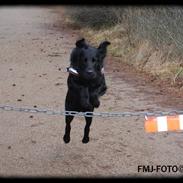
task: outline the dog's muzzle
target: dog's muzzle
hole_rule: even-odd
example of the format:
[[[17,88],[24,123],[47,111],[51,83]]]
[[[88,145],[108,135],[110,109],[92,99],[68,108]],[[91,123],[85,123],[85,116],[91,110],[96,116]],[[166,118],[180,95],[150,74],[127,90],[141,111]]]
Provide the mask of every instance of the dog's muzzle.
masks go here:
[[[67,72],[68,72],[74,75],[79,76],[79,74],[76,69],[75,69],[71,67],[67,67]],[[102,68],[101,71],[102,74],[104,74],[104,68]]]

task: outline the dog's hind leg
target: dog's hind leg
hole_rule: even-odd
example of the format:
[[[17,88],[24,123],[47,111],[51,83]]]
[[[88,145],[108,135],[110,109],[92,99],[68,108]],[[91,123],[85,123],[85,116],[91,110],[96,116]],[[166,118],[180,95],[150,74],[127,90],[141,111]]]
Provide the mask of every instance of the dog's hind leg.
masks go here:
[[[94,117],[85,117],[86,123],[84,130],[84,136],[82,140],[83,143],[88,143],[89,142],[89,138],[90,126],[92,122],[92,118]]]
[[[66,116],[65,119],[66,124],[65,131],[65,136],[64,134],[63,139],[65,143],[69,143],[70,142],[70,138],[71,124],[72,119],[73,121],[74,116]]]

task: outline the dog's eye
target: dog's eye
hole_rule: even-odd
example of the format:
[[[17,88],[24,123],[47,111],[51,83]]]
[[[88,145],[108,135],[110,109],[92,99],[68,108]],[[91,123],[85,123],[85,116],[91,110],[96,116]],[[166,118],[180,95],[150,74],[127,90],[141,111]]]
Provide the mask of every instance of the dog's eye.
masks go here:
[[[92,62],[95,62],[96,61],[95,58],[92,58]]]
[[[84,61],[87,62],[87,58],[85,58]]]

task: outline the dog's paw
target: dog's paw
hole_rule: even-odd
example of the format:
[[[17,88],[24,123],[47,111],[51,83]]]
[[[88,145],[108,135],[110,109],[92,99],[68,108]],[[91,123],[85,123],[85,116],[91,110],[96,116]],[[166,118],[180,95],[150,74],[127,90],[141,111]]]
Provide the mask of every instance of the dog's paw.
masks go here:
[[[93,104],[94,107],[98,108],[100,105],[100,101],[99,100],[95,100]]]
[[[89,137],[85,137],[82,139],[82,143],[88,143],[89,141]]]
[[[70,137],[65,135],[64,135],[63,139],[65,143],[69,143],[70,141]]]

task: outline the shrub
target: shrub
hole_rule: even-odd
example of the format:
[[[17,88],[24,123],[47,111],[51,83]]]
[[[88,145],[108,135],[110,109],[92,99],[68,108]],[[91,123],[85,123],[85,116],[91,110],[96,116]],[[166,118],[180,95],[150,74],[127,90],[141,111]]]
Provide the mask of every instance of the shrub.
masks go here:
[[[72,7],[72,6],[67,8],[67,13],[72,20],[79,25],[83,27],[87,27],[95,29],[101,29],[109,27],[118,24],[121,26],[126,28],[131,42],[137,42],[141,40],[150,40],[156,48],[162,48],[169,46],[174,48],[172,54],[178,56],[182,56],[183,48],[183,8],[178,6],[99,6],[94,6],[90,7],[86,6],[80,6]]]
[[[114,7],[109,7],[103,6],[99,7],[94,6],[90,7],[86,6],[80,6],[72,7],[72,6],[67,8],[66,12],[72,20],[81,26],[90,27],[90,28],[99,29],[107,27],[112,26],[118,23],[117,21],[118,19],[118,14],[116,14],[115,9]]]

